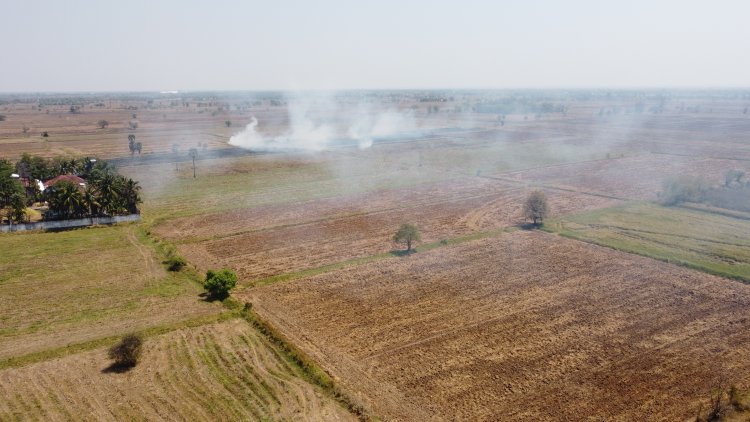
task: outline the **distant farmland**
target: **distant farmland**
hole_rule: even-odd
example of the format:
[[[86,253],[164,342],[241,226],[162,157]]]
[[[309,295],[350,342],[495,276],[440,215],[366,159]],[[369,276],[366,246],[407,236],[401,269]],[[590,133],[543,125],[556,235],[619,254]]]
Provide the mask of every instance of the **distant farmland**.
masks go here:
[[[137,179],[142,189],[141,222],[71,231],[0,234],[0,420],[115,419],[225,420],[509,420],[688,420],[703,406],[705,416],[711,393],[734,384],[743,400],[750,400],[750,321],[748,217],[741,207],[726,210],[716,205],[744,204],[748,176],[726,185],[726,174],[750,173],[750,119],[743,113],[747,100],[734,92],[574,92],[454,92],[444,95],[401,91],[344,93],[332,99],[344,110],[361,103],[372,104],[371,118],[391,108],[414,120],[410,129],[361,150],[339,140],[321,151],[238,150],[226,142],[256,117],[259,135],[273,140],[290,132],[290,110],[280,93],[184,94],[184,99],[146,94],[102,99],[82,94],[77,113],[59,98],[13,98],[1,106],[0,157],[16,160],[25,152],[63,159],[86,157],[112,158],[121,174]],[[145,336],[143,360],[128,373],[107,372],[106,348],[131,331]],[[663,206],[666,181],[689,178],[722,198]],[[239,275],[238,285],[226,302],[208,301],[201,285],[206,270],[226,267]],[[526,198],[537,189],[546,196],[550,212],[542,228],[531,227],[523,211]],[[415,224],[422,237],[414,253],[405,253],[392,236],[403,223]],[[345,115],[314,104],[307,118],[345,131]],[[497,115],[481,104],[523,103],[540,113]],[[165,260],[173,253],[187,260],[183,271],[169,272]],[[128,135],[143,143],[143,154],[128,152]]]

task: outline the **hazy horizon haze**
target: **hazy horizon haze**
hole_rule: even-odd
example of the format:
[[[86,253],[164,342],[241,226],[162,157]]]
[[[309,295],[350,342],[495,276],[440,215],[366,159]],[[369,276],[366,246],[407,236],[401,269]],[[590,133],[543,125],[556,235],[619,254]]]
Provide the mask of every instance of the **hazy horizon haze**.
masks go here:
[[[333,0],[318,2],[286,1],[275,2],[175,1],[114,3],[76,0],[67,2],[37,1],[19,2],[3,0],[0,34],[5,41],[0,77],[0,92],[51,92],[205,90],[485,89],[550,88],[742,88],[750,86],[750,56],[748,51],[750,3],[738,1],[636,1],[624,3],[585,1],[559,2],[544,0],[515,3],[475,1],[415,1],[404,4],[390,0],[367,4]]]

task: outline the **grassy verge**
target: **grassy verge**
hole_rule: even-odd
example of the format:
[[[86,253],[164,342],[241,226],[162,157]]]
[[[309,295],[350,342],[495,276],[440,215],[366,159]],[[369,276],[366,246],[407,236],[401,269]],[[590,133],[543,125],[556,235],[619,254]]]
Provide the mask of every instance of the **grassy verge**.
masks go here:
[[[58,358],[77,353],[91,350],[112,345],[118,341],[122,336],[120,335],[115,335],[89,341],[46,350],[29,354],[7,358],[0,361],[0,370],[8,368],[18,367],[52,359]],[[196,327],[223,321],[239,317],[236,311],[227,311],[220,313],[197,317],[170,324],[150,327],[137,332],[145,337],[156,336],[180,329]]]
[[[715,275],[750,283],[750,240],[746,234],[750,232],[750,221],[725,215],[698,210],[660,206],[655,204],[636,202],[548,221],[543,229],[567,237],[691,268]]]
[[[262,334],[270,343],[281,351],[288,362],[298,368],[301,375],[309,382],[319,387],[362,421],[375,421],[379,420],[362,404],[348,395],[337,386],[331,376],[306,354],[295,346],[278,330],[250,309],[246,308],[241,311],[243,318]]]

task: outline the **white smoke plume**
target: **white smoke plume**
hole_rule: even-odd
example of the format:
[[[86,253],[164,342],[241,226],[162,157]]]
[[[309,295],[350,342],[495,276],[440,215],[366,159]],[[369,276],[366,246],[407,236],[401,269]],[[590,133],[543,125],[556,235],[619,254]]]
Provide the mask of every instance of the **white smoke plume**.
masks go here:
[[[401,134],[412,133],[418,129],[414,117],[411,113],[390,109],[383,111],[372,111],[370,107],[359,105],[355,112],[340,110],[340,106],[328,101],[318,102],[303,100],[292,100],[288,104],[289,120],[289,127],[282,135],[272,136],[259,132],[259,121],[254,117],[244,130],[230,137],[229,145],[257,151],[320,151],[334,146],[355,144],[362,149],[371,147],[375,139],[397,136]]]

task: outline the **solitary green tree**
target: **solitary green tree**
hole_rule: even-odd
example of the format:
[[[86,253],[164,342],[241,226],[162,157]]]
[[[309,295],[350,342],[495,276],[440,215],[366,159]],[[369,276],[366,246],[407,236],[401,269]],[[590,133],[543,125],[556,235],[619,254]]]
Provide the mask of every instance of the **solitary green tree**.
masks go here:
[[[399,244],[405,244],[407,252],[411,251],[413,242],[417,242],[421,240],[419,232],[417,228],[414,224],[405,223],[401,225],[399,229],[393,237],[393,241]]]
[[[546,195],[541,191],[537,190],[530,193],[524,205],[524,215],[527,219],[532,220],[534,225],[538,225],[543,223],[544,218],[546,218],[549,212]]]
[[[210,270],[207,271],[206,278],[204,282],[204,289],[207,291],[210,298],[222,300],[229,296],[229,291],[234,288],[237,282],[237,277],[235,273],[228,269],[223,269],[218,271]]]

